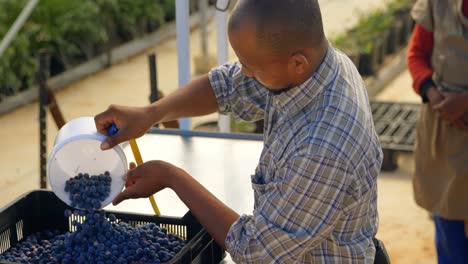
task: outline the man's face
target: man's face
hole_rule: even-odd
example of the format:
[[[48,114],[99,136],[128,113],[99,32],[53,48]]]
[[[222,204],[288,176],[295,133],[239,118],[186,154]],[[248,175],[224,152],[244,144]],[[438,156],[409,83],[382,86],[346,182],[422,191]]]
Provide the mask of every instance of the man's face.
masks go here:
[[[247,27],[247,26],[229,33],[230,42],[242,66],[242,72],[247,76],[255,79],[261,84],[273,92],[278,93],[284,90],[291,88],[293,71],[292,73],[288,64],[289,56],[275,56],[266,50],[259,47],[253,27]]]

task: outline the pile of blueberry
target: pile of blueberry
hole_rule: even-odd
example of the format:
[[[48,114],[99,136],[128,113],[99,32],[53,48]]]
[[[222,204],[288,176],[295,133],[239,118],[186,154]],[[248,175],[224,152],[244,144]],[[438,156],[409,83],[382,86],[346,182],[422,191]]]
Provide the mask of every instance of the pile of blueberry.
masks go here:
[[[89,174],[85,173],[80,173],[76,176],[66,181],[64,191],[69,193],[71,202],[70,206],[75,208],[90,209],[92,208],[97,209],[101,209],[101,203],[109,196],[111,189],[111,185],[112,179],[108,171],[103,174],[90,176]]]
[[[111,214],[106,218],[104,211],[73,211],[74,216],[84,216],[85,220],[81,223],[75,220],[71,223],[77,231],[61,234],[57,231],[50,231],[34,234],[28,237],[22,242],[14,246],[0,256],[0,260],[5,260],[20,263],[104,263],[130,263],[134,262],[155,263],[163,263],[169,261],[185,245],[184,241],[175,235],[168,233],[166,229],[158,226],[153,223],[133,227],[126,223],[117,221],[115,215]],[[65,210],[65,217],[70,217],[73,213],[69,210]]]
[[[111,179],[107,171],[104,175],[92,176],[85,174],[80,174],[66,182],[65,191],[70,193],[72,205],[86,210],[65,210],[65,218],[70,219],[85,219],[81,222],[76,220],[71,221],[75,231],[62,234],[58,231],[49,231],[32,234],[11,248],[0,256],[0,261],[4,260],[19,263],[61,263],[65,264],[72,263],[90,263],[107,264],[140,262],[147,263],[163,263],[168,261],[184,247],[185,243],[182,239],[153,223],[134,227],[126,223],[118,221],[113,213],[106,216],[105,211],[94,211],[101,207],[101,202],[105,200],[109,194]]]

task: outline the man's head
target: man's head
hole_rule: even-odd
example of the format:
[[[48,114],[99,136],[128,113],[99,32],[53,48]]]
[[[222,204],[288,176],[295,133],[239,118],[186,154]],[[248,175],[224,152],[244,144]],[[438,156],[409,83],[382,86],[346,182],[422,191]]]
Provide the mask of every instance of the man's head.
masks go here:
[[[240,0],[233,12],[229,22],[229,37],[231,44],[239,59],[244,73],[248,76],[254,78],[269,89],[278,92],[282,91],[302,83],[313,73],[320,63],[326,50],[326,39],[324,35],[320,10],[317,0]]]

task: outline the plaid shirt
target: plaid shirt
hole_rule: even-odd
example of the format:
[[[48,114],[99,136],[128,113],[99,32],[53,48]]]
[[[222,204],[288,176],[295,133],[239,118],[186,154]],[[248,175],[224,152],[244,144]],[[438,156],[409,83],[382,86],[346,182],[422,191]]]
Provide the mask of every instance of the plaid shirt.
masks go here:
[[[253,215],[243,215],[231,226],[226,239],[227,250],[237,263],[373,263],[375,248],[372,241],[378,227],[377,198],[377,177],[381,167],[382,153],[374,127],[365,86],[354,65],[346,56],[329,46],[326,56],[316,72],[304,83],[286,92],[276,95],[271,93],[254,80],[243,75],[237,63],[224,65],[212,70],[208,75],[222,113],[231,113],[237,118],[249,121],[264,119],[264,146],[258,166],[252,178],[255,200]]]

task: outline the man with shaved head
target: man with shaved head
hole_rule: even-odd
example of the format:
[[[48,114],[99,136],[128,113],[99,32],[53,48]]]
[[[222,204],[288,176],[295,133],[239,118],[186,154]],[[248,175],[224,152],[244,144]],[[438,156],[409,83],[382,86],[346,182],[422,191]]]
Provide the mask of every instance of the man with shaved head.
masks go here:
[[[373,263],[376,250],[372,240],[377,230],[377,176],[380,170],[382,153],[373,125],[372,117],[364,84],[354,65],[346,56],[332,47],[325,37],[318,2],[314,0],[240,0],[235,8],[229,22],[229,40],[239,59],[239,63],[227,63],[192,81],[172,94],[153,104],[143,107],[113,106],[95,117],[97,127],[103,134],[113,122],[120,128],[119,132],[105,141],[101,147],[105,150],[129,139],[141,136],[154,124],[183,117],[204,115],[215,112],[230,113],[236,118],[254,122],[264,118],[264,147],[257,167],[251,179],[255,197],[252,215],[239,215],[216,198],[181,168],[162,161],[150,161],[136,167],[132,164],[126,180],[136,183],[126,188],[114,201],[114,205],[126,199],[146,197],[166,188],[173,189],[215,240],[226,249],[236,263]]]
[[[300,1],[262,0],[260,1],[240,1],[236,7],[229,21],[229,37],[231,44],[239,59],[244,74],[251,78],[255,78],[262,85],[274,93],[280,93],[301,84],[311,76],[323,59],[329,46],[324,34],[319,6],[316,1]]]

